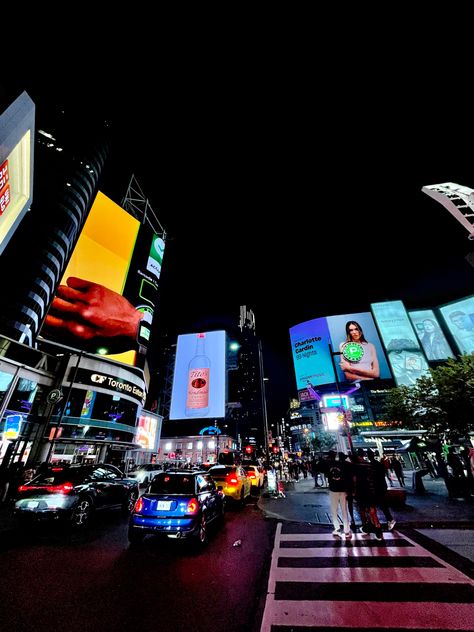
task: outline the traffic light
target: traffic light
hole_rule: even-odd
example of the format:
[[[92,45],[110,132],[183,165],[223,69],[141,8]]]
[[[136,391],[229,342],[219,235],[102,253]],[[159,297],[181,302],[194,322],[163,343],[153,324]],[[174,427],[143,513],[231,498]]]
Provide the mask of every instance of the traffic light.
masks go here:
[[[279,452],[279,447],[275,445],[274,445],[272,449],[275,454]]]
[[[247,454],[251,454],[253,451],[253,447],[251,445],[247,445],[245,448],[246,455]]]

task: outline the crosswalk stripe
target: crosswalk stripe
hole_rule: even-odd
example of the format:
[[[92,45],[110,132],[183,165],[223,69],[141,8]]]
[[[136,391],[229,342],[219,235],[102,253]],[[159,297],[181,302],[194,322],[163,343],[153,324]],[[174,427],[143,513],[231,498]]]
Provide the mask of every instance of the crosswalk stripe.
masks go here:
[[[312,568],[279,568],[278,575],[280,581],[305,582],[313,581],[322,582],[333,582],[337,581],[346,582],[409,582],[417,581],[425,583],[443,583],[448,582],[465,583],[465,575],[454,569],[438,568],[434,570],[430,568],[412,568],[408,577],[405,567],[391,568],[360,568],[324,568],[318,567],[317,571]]]
[[[363,538],[358,534],[348,541],[336,539],[329,533],[282,533],[282,524],[278,523],[276,532],[261,632],[294,631],[301,629],[326,631],[332,628],[340,630],[357,628],[369,630],[388,629],[395,630],[455,630],[472,631],[474,618],[474,581],[406,536],[395,532],[384,534],[384,542]]]
[[[473,608],[471,604],[434,604],[430,602],[407,603],[393,602],[384,603],[367,601],[363,602],[347,601],[343,602],[325,601],[318,601],[316,609],[314,601],[286,601],[273,603],[271,621],[265,612],[261,632],[272,632],[272,627],[277,625],[294,626],[305,626],[313,629],[317,626],[327,628],[334,627],[338,630],[346,628],[350,631],[352,627],[379,627],[383,629],[405,628],[408,630],[415,627],[421,630],[460,630],[472,632],[473,627]]]

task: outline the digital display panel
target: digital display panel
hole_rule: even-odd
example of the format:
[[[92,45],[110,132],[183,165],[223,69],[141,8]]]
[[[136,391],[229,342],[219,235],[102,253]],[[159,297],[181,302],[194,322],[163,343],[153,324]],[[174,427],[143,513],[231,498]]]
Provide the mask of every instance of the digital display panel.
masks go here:
[[[333,350],[341,354],[334,357],[339,382],[351,382],[391,378],[391,374],[375,324],[370,312],[361,312],[327,317],[328,326],[332,343]]]
[[[42,336],[82,350],[103,355],[127,364],[136,365],[139,350],[143,356],[150,339],[164,249],[164,240],[102,193],[98,192],[64,273],[41,332]]]
[[[34,133],[35,106],[25,91],[0,115],[0,254],[2,253],[31,205],[33,198]]]
[[[140,445],[142,450],[156,452],[158,443],[161,435],[161,429],[162,417],[144,410],[138,420],[136,428],[135,442]]]
[[[365,312],[317,318],[300,324],[290,329],[290,336],[297,387],[300,402],[320,399],[313,387],[336,382],[335,369],[337,373],[337,381],[341,383],[351,383],[363,380],[391,378],[390,370],[372,316],[369,312]],[[330,356],[332,352],[334,363]]]
[[[174,375],[173,380],[170,420],[200,418],[221,418],[225,416],[226,368],[226,334],[224,330],[211,332],[188,334],[178,336]]]
[[[335,382],[335,377],[329,348],[330,336],[326,318],[318,318],[295,325],[290,330],[290,337],[299,401],[305,401],[319,399],[313,387],[324,384]]]
[[[422,347],[428,361],[446,360],[454,355],[439,324],[438,320],[433,310],[408,311],[409,316]]]
[[[428,364],[418,341],[417,336],[403,304],[400,300],[384,302],[371,304],[371,308],[386,350],[388,358],[397,386],[413,386],[419,377],[429,374]]]
[[[461,354],[470,354],[474,353],[474,295],[466,298],[456,301],[440,307],[439,310],[447,327],[453,338],[458,349]]]

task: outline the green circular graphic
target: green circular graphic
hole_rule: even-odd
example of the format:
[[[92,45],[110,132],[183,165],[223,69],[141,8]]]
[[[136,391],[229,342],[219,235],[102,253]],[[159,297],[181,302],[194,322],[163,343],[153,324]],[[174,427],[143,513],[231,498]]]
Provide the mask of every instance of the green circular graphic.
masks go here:
[[[353,362],[359,362],[363,358],[364,354],[364,349],[362,344],[357,342],[347,342],[342,349],[342,354],[344,358],[348,361]]]

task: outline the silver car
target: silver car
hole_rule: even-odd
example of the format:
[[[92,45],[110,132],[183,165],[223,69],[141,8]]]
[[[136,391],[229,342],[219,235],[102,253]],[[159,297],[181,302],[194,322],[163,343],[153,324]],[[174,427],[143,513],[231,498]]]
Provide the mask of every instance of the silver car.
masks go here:
[[[155,475],[163,469],[161,465],[157,464],[145,464],[140,466],[134,471],[129,473],[128,477],[137,481],[140,486],[147,486],[153,479]]]

